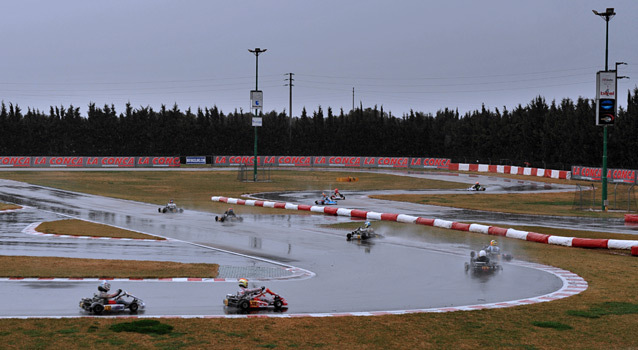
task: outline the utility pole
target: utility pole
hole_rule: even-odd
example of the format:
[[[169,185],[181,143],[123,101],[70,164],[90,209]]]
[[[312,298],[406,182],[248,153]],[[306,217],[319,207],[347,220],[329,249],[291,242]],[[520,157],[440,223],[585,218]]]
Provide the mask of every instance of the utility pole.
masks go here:
[[[354,109],[355,107],[354,108],[355,93],[355,89],[353,86],[352,93],[352,110],[354,113]]]
[[[291,134],[291,127],[293,115],[292,110],[292,87],[294,86],[292,82],[295,80],[291,77],[295,74],[293,73],[287,73],[289,77],[288,78],[288,84],[283,85],[285,86],[289,86],[289,119],[290,117],[289,124],[289,143],[290,147],[292,147]]]

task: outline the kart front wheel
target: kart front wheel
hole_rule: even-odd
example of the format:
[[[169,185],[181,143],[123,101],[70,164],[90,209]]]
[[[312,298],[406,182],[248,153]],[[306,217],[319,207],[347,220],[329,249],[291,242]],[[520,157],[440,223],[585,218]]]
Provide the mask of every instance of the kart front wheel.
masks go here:
[[[132,302],[129,306],[129,308],[132,314],[133,313],[134,313],[138,311],[139,307],[139,306],[136,302]]]
[[[245,310],[244,311],[249,309],[250,304],[249,300],[241,300],[238,305],[241,310]]]
[[[283,304],[283,303],[280,299],[276,299],[273,304],[273,305],[275,309],[276,310],[280,310],[282,308]]]

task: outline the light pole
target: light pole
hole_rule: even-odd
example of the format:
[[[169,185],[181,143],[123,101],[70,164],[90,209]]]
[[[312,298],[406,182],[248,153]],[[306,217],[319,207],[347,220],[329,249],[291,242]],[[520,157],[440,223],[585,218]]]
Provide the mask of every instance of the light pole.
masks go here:
[[[257,156],[258,152],[257,153],[258,135],[257,126],[254,126],[254,159],[253,161],[254,165],[254,175],[253,179],[256,183],[257,179],[257,160],[258,160]],[[256,80],[255,91],[258,91],[258,58],[259,54],[267,51],[267,49],[254,48],[254,50],[248,49],[248,51],[254,54],[256,58]],[[258,117],[258,110],[259,109],[255,108],[255,117]]]
[[[603,141],[603,148],[602,183],[602,209],[604,212],[606,208],[607,198],[607,142],[608,134],[607,125],[604,126]],[[601,13],[595,10],[592,10],[595,15],[599,16],[605,20],[606,24],[606,34],[605,57],[605,71],[608,71],[608,36],[609,20],[615,15],[614,8],[607,8],[605,12]]]

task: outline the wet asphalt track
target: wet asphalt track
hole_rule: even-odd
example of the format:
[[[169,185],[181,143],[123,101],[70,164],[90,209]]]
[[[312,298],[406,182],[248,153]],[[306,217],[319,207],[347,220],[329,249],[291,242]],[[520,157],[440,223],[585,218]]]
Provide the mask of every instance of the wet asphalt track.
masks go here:
[[[282,211],[282,215],[245,215],[242,224],[214,223],[214,214],[187,210],[184,214],[158,214],[156,205],[69,192],[0,179],[0,200],[32,207],[17,212],[0,214],[0,254],[179,261],[217,263],[221,265],[278,271],[290,265],[310,271],[317,275],[296,277],[284,281],[270,280],[259,283],[259,274],[251,276],[256,286],[265,285],[286,297],[290,305],[289,313],[331,313],[421,309],[480,304],[529,298],[554,292],[562,286],[562,281],[552,274],[531,268],[507,264],[501,273],[476,276],[464,272],[463,265],[468,259],[468,253],[490,239],[481,235],[460,233],[452,235],[434,227],[430,236],[415,236],[408,224],[403,228],[381,228],[388,237],[372,245],[362,245],[345,241],[345,232],[319,227],[319,224],[348,221],[350,219],[321,215],[301,216]],[[225,294],[237,290],[235,282],[113,282],[113,288],[122,288],[143,298],[148,306],[145,315],[221,315],[226,313],[221,304]],[[11,282],[0,282],[3,294],[15,296],[0,300],[0,316],[81,316],[77,305],[80,299],[91,295],[96,290],[97,282]],[[30,236],[21,232],[29,223],[69,217],[86,219],[181,240],[177,242],[151,242],[84,240],[73,238]],[[364,194],[346,193],[345,207],[449,219],[450,210],[367,199]],[[311,204],[316,192],[291,194],[264,194],[265,198]],[[231,254],[217,249],[230,250],[244,255]],[[509,248],[515,251],[515,242]],[[220,276],[234,278],[241,276]]]

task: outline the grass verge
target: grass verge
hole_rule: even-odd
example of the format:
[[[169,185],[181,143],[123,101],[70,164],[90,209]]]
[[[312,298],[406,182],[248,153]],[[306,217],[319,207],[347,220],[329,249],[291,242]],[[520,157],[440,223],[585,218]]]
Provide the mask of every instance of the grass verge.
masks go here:
[[[38,231],[44,233],[77,236],[100,237],[124,238],[137,239],[167,240],[164,238],[145,234],[128,230],[116,228],[112,226],[75,219],[69,219],[41,223],[36,229]]]
[[[219,265],[215,264],[193,263],[189,264],[165,261],[115,260],[68,258],[50,257],[10,256],[0,255],[0,277],[18,277],[27,278],[42,277],[65,278],[158,278],[181,277],[191,277],[212,278],[217,277]]]
[[[0,203],[0,211],[7,210],[11,210],[20,209],[21,207],[22,206],[14,205],[15,204]]]

